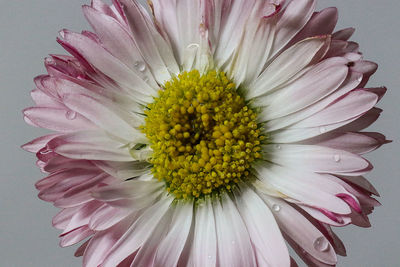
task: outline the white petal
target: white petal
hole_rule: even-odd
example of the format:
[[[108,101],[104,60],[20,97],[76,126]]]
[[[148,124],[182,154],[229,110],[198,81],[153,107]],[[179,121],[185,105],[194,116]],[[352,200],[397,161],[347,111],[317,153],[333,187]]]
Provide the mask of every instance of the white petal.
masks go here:
[[[352,118],[357,117],[363,114],[369,110],[374,107],[378,100],[378,96],[376,94],[364,91],[365,90],[356,90],[349,93],[330,105],[326,108],[312,116],[297,123],[293,128],[307,128],[314,127],[342,122]]]
[[[245,88],[258,76],[264,68],[265,63],[268,57],[274,40],[275,20],[276,16],[269,17],[267,18],[266,10],[270,9],[275,11],[271,12],[277,12],[278,7],[268,1],[255,1],[253,8],[243,31],[243,35],[241,41],[236,50],[235,59],[233,62],[224,69],[229,75],[233,77],[234,81],[237,85],[243,84]]]
[[[271,161],[282,166],[286,166],[300,170],[305,170],[313,172],[326,173],[343,173],[362,170],[368,167],[369,165],[368,161],[357,155],[341,150],[321,146],[309,145],[299,145],[283,144],[281,145],[267,145],[263,147],[267,158]]]
[[[216,50],[214,54],[214,58],[218,66],[222,66],[228,62],[233,55],[235,51],[239,46],[247,20],[252,10],[255,0],[239,0],[237,1],[220,1],[220,3],[214,4],[217,6],[215,24],[219,30],[218,34],[215,33],[218,39]]]
[[[266,121],[284,116],[293,113],[306,107],[320,100],[334,91],[343,83],[348,73],[348,67],[345,65],[331,65],[331,61],[324,61],[314,67],[304,75],[290,84],[271,94],[256,99],[256,105],[264,106],[260,115],[264,121]]]
[[[151,235],[141,247],[138,251],[131,265],[132,266],[155,266],[154,262],[160,243],[164,239],[168,232],[168,229],[171,223],[171,218],[173,214],[174,209],[169,209],[162,219],[160,221],[157,226]]]
[[[351,72],[346,79],[338,89],[334,92],[328,96],[315,103],[310,106],[289,115],[272,120],[268,121],[265,127],[268,132],[277,130],[295,123],[304,119],[320,111],[325,108],[330,104],[337,100],[341,97],[346,94],[359,85],[362,78],[362,74],[353,72]]]
[[[151,166],[148,162],[144,161],[123,162],[103,161],[93,161],[94,164],[101,169],[111,175],[117,178],[123,179],[124,180],[135,177],[140,176],[148,172]]]
[[[191,252],[191,259],[195,267],[199,267],[206,266],[212,267],[216,266],[217,258],[217,244],[214,214],[212,207],[211,199],[206,197],[205,203],[201,203],[196,206],[195,218],[194,239]]]
[[[89,96],[77,94],[69,94],[63,96],[63,101],[69,108],[82,114],[100,127],[107,131],[111,134],[119,137],[124,139],[129,142],[135,142],[135,141],[139,142],[144,139],[143,134],[138,130],[134,128],[116,114],[114,113],[105,106]]]
[[[213,204],[216,226],[218,257],[218,266],[225,266],[238,267],[247,266],[251,267],[256,266],[256,262],[249,235],[245,225],[235,205],[227,194],[221,194],[221,200],[213,199]]]
[[[161,35],[157,30],[151,19],[147,15],[145,10],[137,3],[133,1],[123,0],[121,2],[126,6],[125,13],[130,25],[130,28],[135,42],[142,53],[146,62],[147,62],[155,77],[160,84],[171,78],[171,74],[177,74],[179,71],[179,67],[173,54],[171,46]]]
[[[240,192],[235,191],[236,204],[241,215],[246,225],[252,243],[256,249],[257,262],[261,262],[259,258],[263,258],[263,261],[267,262],[268,266],[285,267],[290,265],[290,259],[287,247],[275,219],[270,210],[255,192],[245,186],[241,186]]]
[[[271,55],[272,56],[285,47],[288,42],[303,28],[311,17],[315,9],[316,1],[312,0],[295,0],[290,2],[282,14],[278,21],[275,39],[274,44]]]
[[[143,244],[149,237],[161,219],[168,210],[171,203],[173,199],[169,197],[164,197],[151,207],[145,210],[143,214],[134,222],[124,234],[113,246],[109,251],[103,263],[103,267],[114,267],[116,266],[133,252],[143,245]]]
[[[247,97],[250,98],[256,97],[272,91],[282,84],[286,82],[296,74],[307,66],[314,59],[316,55],[323,56],[329,45],[330,40],[330,36],[324,36],[322,37],[316,37],[307,39],[295,44],[277,57],[256,80],[253,84],[249,85],[248,93]]]
[[[275,187],[277,191],[278,191],[290,198],[289,200],[306,204],[307,205],[323,208],[339,214],[349,214],[351,211],[348,205],[336,195],[342,193],[348,193],[342,186],[325,178],[324,175],[296,170],[290,169],[276,165],[269,165],[267,166],[257,166],[256,169],[260,180]]]
[[[184,247],[191,227],[192,222],[193,210],[193,203],[188,201],[185,203],[176,203],[175,211],[169,231],[167,235],[161,242],[158,247],[157,253],[154,262],[154,266],[176,266],[178,262],[179,258]]]

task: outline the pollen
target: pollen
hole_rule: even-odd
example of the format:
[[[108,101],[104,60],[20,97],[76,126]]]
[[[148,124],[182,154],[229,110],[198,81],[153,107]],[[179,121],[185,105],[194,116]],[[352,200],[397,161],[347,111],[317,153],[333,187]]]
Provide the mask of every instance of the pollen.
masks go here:
[[[242,96],[237,92],[235,84],[229,80],[223,72],[210,71],[202,75],[196,70],[189,72],[184,72],[166,83],[152,103],[148,104],[145,110],[146,118],[142,130],[150,141],[153,152],[149,162],[153,164],[152,172],[155,178],[165,182],[167,191],[179,199],[198,198],[222,190],[230,190],[241,180],[245,180],[254,161],[261,158],[260,145],[264,138],[257,122],[257,113],[248,106]]]

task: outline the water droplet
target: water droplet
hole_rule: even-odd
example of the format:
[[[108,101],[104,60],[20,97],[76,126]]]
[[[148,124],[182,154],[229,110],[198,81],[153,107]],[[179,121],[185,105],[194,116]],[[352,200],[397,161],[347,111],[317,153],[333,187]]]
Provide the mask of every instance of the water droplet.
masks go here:
[[[324,237],[322,236],[318,238],[314,241],[313,245],[315,249],[322,252],[322,251],[326,251],[329,247],[329,243],[327,239]]]
[[[325,133],[326,131],[326,127],[322,126],[321,126],[319,130],[321,134],[322,133]]]
[[[46,150],[42,150],[41,149],[40,154],[45,155],[50,154],[48,153],[52,153],[52,150],[50,149],[44,149]]]
[[[146,66],[144,62],[137,61],[134,65],[136,69],[137,69],[142,72],[144,72],[146,70]]]
[[[235,245],[236,242],[233,240],[231,241],[232,245]]]
[[[363,80],[363,76],[360,76],[360,78],[359,76],[357,80],[360,82]]]
[[[74,111],[68,110],[70,111],[67,111],[65,115],[68,120],[73,120],[77,117],[77,113]]]
[[[274,203],[272,207],[273,211],[278,212],[282,209],[281,208],[279,205],[275,204]]]
[[[339,154],[335,154],[337,155],[333,155],[335,156],[333,157],[335,162],[340,162],[341,158]]]
[[[208,259],[211,259],[213,257],[210,255],[208,255]]]
[[[276,149],[280,150],[281,149],[281,145],[276,145],[276,147],[275,145]]]
[[[195,49],[199,48],[199,44],[195,43],[191,43],[193,44],[190,44],[186,47],[189,49]]]

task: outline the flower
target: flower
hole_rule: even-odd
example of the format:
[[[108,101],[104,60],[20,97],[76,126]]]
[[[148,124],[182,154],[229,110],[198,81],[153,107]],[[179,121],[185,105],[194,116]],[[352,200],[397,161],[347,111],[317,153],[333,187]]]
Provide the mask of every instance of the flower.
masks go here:
[[[373,168],[362,156],[388,142],[380,133],[361,132],[378,118],[382,110],[373,107],[385,93],[385,88],[365,88],[377,65],[363,59],[356,43],[348,41],[355,29],[349,28],[333,33],[337,19],[337,9],[329,8],[315,13],[316,0],[264,0],[153,0],[149,2],[150,13],[135,0],[114,0],[110,6],[98,0],[93,0],[91,6],[83,6],[84,14],[95,31],[78,33],[62,30],[57,40],[71,55],[52,55],[44,60],[48,74],[36,77],[32,97],[36,106],[24,110],[24,120],[31,125],[52,130],[56,133],[40,137],[23,146],[25,150],[36,153],[38,166],[47,176],[36,183],[40,198],[62,209],[53,219],[53,226],[62,230],[60,246],[69,246],[85,240],[76,252],[76,256],[83,256],[83,266],[288,266],[295,261],[289,257],[286,241],[308,265],[334,266],[338,255],[346,255],[344,245],[332,230],[332,226],[355,225],[369,227],[368,216],[379,203],[371,196],[379,194],[363,176]]]

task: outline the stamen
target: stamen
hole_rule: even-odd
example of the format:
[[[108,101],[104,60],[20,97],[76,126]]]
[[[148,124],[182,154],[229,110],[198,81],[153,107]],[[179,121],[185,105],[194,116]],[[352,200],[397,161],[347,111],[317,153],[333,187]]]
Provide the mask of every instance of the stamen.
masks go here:
[[[263,139],[256,121],[257,115],[252,109],[247,106],[243,98],[237,93],[235,84],[230,81],[223,72],[210,71],[202,76],[195,70],[190,72],[185,72],[167,82],[153,102],[147,106],[145,124],[142,129],[151,143],[153,154],[150,161],[153,165],[152,172],[158,180],[165,181],[167,190],[178,198],[197,198],[222,189],[231,190],[232,186],[248,176],[251,163],[261,157],[260,148],[260,143]]]

